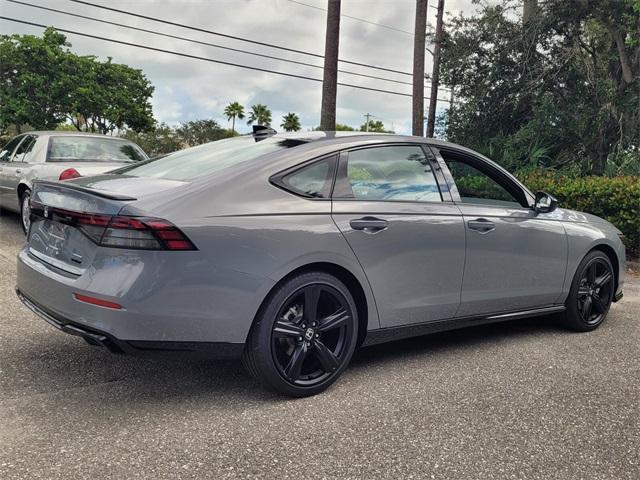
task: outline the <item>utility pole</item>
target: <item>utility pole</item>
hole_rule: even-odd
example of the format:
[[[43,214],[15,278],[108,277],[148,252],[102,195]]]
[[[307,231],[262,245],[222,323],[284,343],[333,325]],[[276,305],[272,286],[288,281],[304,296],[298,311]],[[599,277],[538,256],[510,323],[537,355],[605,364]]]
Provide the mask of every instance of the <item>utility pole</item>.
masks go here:
[[[527,24],[537,15],[538,11],[538,0],[523,0],[523,24]]]
[[[327,131],[335,130],[336,126],[336,106],[337,84],[340,17],[341,0],[328,0],[324,64],[321,110],[320,129]]]
[[[418,136],[424,136],[424,96],[425,52],[426,30],[426,18],[427,14],[428,0],[416,0],[416,7],[414,35],[413,70],[412,112],[412,134]]]
[[[432,138],[434,133],[435,125],[435,116],[439,83],[439,72],[440,54],[443,32],[443,22],[444,0],[438,0],[436,27],[433,61],[433,71],[431,81],[431,87],[429,107],[427,122],[427,131],[426,136]]]
[[[364,115],[366,119],[365,128],[365,132],[368,132],[369,130],[369,121],[370,117],[373,117],[373,115],[369,113],[367,113]]]

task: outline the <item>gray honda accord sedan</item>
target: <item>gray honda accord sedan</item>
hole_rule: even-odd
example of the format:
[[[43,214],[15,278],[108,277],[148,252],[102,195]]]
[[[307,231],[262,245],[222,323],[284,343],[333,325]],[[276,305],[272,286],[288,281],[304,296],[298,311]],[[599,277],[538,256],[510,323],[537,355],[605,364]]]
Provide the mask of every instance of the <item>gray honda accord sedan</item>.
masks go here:
[[[325,133],[282,134],[256,127],[254,134],[210,143],[125,167],[108,174],[59,182],[34,181],[31,203],[31,224],[26,245],[18,256],[17,293],[24,303],[54,327],[120,354],[156,351],[204,351],[217,356],[241,356],[248,371],[267,387],[290,396],[308,396],[324,390],[338,378],[359,346],[449,329],[555,313],[570,329],[590,332],[604,321],[611,303],[622,296],[625,254],[619,231],[607,221],[588,214],[557,208],[556,200],[544,192],[533,194],[501,167],[476,152],[450,143],[411,136]]]

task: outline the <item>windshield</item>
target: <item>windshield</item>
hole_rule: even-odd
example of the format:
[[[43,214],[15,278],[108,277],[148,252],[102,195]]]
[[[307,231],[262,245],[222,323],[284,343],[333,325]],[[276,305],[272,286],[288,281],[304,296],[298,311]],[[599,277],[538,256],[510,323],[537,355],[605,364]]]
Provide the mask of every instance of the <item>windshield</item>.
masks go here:
[[[230,166],[256,159],[266,154],[270,153],[300,144],[300,141],[269,138],[256,142],[252,135],[231,138],[217,141],[180,151],[133,166],[124,167],[112,173],[123,174],[140,177],[151,177],[183,181],[187,181],[222,169]]]
[[[78,136],[54,136],[50,138],[48,148],[47,157],[47,161],[52,162],[136,162],[144,160],[148,158],[140,148],[134,143],[124,140],[106,137],[102,138],[76,135]]]

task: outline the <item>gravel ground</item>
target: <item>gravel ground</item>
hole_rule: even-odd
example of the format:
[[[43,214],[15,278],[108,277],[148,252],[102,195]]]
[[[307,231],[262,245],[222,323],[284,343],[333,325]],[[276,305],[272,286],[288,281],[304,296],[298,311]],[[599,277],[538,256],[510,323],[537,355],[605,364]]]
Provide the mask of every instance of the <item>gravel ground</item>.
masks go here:
[[[577,334],[563,331],[552,317],[523,320],[402,341],[361,350],[339,382],[328,391],[313,398],[292,401],[265,392],[246,375],[238,363],[188,359],[140,359],[115,356],[55,330],[22,306],[14,295],[15,257],[22,240],[16,217],[5,213],[0,221],[0,479],[73,478],[316,478],[635,479],[640,478],[640,277],[629,277],[624,299],[613,306],[606,324],[592,334]]]

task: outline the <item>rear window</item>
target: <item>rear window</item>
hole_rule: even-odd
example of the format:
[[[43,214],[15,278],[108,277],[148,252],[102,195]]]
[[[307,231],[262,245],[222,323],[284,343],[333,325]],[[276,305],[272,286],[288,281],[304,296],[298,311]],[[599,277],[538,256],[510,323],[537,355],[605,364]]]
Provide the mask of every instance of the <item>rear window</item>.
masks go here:
[[[50,138],[48,146],[47,161],[52,162],[80,162],[84,161],[91,162],[136,162],[144,160],[148,158],[140,148],[135,144],[131,142],[117,139],[93,137],[87,137],[79,136],[55,136]]]
[[[238,164],[254,160],[264,155],[291,147],[300,144],[300,141],[287,139],[267,138],[257,142],[252,135],[231,138],[217,141],[172,153],[166,156],[151,160],[142,164],[125,167],[111,173],[125,174],[129,176],[162,178],[172,180],[187,181]]]

